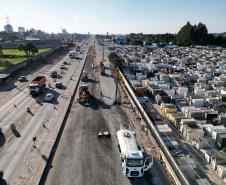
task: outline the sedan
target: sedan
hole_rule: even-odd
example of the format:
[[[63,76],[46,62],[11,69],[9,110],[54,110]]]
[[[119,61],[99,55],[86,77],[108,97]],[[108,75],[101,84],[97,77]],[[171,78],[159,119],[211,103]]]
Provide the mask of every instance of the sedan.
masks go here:
[[[65,67],[64,63],[63,65],[62,63],[60,66],[60,69],[64,69]]]

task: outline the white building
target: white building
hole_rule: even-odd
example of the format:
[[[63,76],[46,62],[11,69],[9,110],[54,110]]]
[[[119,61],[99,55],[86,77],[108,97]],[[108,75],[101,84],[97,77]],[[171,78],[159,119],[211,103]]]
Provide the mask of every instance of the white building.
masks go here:
[[[20,33],[24,33],[25,32],[25,28],[23,27],[18,27],[18,32]]]
[[[12,25],[8,24],[4,26],[4,31],[8,33],[12,33],[13,32],[13,28]]]

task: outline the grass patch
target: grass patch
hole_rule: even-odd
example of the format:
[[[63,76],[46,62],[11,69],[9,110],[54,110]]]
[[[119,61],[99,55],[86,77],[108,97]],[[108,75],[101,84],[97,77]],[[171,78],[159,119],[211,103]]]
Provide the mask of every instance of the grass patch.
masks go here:
[[[24,62],[27,58],[28,57],[18,57],[14,58],[2,58],[0,59],[4,62],[7,62],[13,65],[19,64]]]
[[[24,51],[20,51],[17,49],[3,49],[2,52],[3,50],[3,55],[7,55],[22,56],[26,56]],[[38,48],[38,53],[34,54],[36,55],[44,53],[51,50],[53,48],[40,48],[39,50]]]
[[[22,63],[28,59],[24,51],[20,51],[17,49],[3,49],[3,56],[0,57],[0,61],[2,61],[2,63],[0,63],[0,72],[4,72],[3,71],[12,67],[15,65]],[[36,54],[31,56],[36,56],[49,51],[53,48],[40,48]]]

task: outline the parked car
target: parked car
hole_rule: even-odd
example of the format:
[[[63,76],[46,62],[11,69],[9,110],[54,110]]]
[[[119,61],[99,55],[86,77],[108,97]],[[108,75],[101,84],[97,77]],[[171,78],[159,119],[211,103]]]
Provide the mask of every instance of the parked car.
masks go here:
[[[55,87],[61,89],[63,86],[62,82],[56,82]]]
[[[54,94],[52,93],[47,93],[45,97],[45,101],[48,102],[50,102],[54,100]]]
[[[27,81],[27,80],[25,76],[20,76],[18,79],[18,81],[23,82]]]
[[[66,65],[69,63],[66,61],[64,61],[63,64]]]

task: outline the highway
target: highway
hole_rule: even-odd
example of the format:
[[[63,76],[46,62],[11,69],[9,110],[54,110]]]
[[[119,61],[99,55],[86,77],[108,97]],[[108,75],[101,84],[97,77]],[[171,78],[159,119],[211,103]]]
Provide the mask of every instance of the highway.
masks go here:
[[[35,99],[29,95],[28,89],[25,87],[30,83],[28,82],[20,85],[20,90],[13,89],[10,91],[1,93],[0,120],[0,125],[2,132],[0,135],[1,146],[0,151],[0,168],[4,173],[4,179],[10,184],[33,184],[37,183],[48,158],[51,147],[53,145],[56,135],[66,111],[70,99],[72,94],[80,72],[82,68],[84,61],[70,60],[67,54],[62,60],[53,65],[49,65],[46,69],[42,68],[28,77],[29,81],[31,80],[36,76],[42,74],[46,75],[47,79],[47,84],[51,84],[51,88],[47,86],[46,93],[50,92],[55,95],[54,101],[50,103],[44,102],[44,95],[40,95],[38,98],[39,103],[37,103]],[[66,89],[58,89],[54,88],[56,81],[49,77],[52,70],[62,71],[62,78],[58,79],[60,81],[66,86]],[[59,65],[63,63],[64,59],[70,63],[62,70],[59,69]],[[36,148],[32,147],[33,143],[32,142],[33,137],[38,138],[35,144]],[[27,107],[31,108],[31,113],[27,113]],[[11,130],[11,124],[15,124],[15,129]]]
[[[82,184],[91,185],[95,184],[102,185],[139,185],[151,184],[151,177],[145,178],[138,178],[130,179],[123,176],[121,170],[121,164],[116,139],[116,133],[119,129],[126,128],[130,128],[130,127],[128,118],[119,105],[113,105],[115,88],[115,83],[110,70],[106,70],[107,75],[100,78],[100,73],[98,64],[100,60],[94,60],[96,59],[89,53],[85,68],[89,75],[88,85],[91,91],[94,96],[90,103],[82,105],[74,101],[62,136],[50,169],[47,177],[44,177],[40,184],[45,184],[50,185],[54,184],[75,185],[84,185]],[[97,135],[99,131],[103,131],[108,130],[111,134],[111,138],[98,138]],[[99,81],[107,80],[107,84]],[[92,62],[94,62],[94,68],[92,68]],[[100,55],[100,53],[96,53],[96,55]]]

